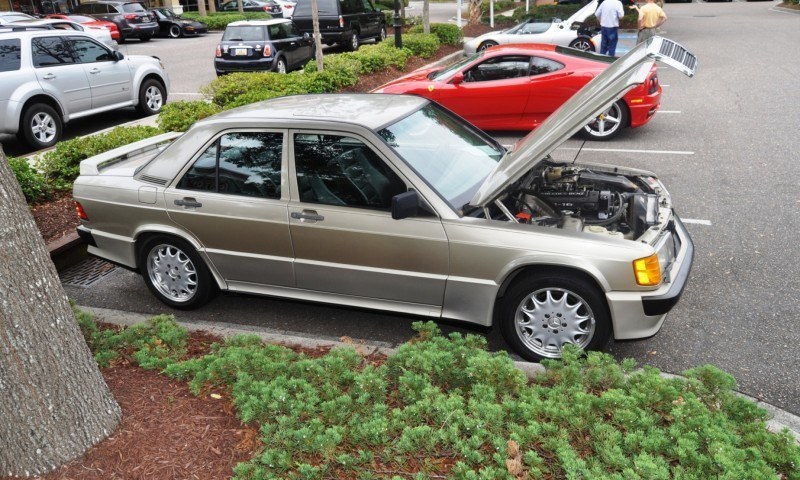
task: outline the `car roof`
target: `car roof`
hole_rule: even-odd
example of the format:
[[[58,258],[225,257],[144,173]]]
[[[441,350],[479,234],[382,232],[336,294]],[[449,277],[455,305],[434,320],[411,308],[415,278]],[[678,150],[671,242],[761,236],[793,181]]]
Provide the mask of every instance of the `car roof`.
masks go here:
[[[10,25],[0,26],[0,37],[4,38],[11,37],[15,38],[39,36],[84,36],[88,38],[94,38],[85,32],[76,30],[72,30],[52,29],[52,27],[44,28],[33,28],[37,26],[32,24],[20,25],[16,25],[18,27],[23,28],[27,26],[32,28],[25,30],[12,30],[15,25],[11,23]]]
[[[258,20],[242,20],[229,23],[227,26],[265,26],[286,23],[291,23],[291,19],[278,18],[280,19]]]
[[[302,120],[357,124],[373,130],[383,127],[414,112],[429,102],[426,98],[411,95],[354,94],[311,94],[307,95],[295,95],[276,98],[225,111],[206,121],[225,120],[257,121],[262,120]]]

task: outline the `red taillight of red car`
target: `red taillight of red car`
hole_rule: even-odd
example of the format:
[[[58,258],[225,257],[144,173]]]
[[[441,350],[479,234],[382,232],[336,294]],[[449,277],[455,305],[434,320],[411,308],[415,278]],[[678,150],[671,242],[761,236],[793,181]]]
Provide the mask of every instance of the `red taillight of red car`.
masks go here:
[[[265,12],[270,12],[271,10],[271,8],[267,5],[266,5],[262,7],[262,10]]]
[[[81,220],[85,220],[88,221],[89,219],[82,206],[79,202],[76,201],[75,204],[76,211],[78,216]]]
[[[263,50],[263,55],[264,57],[268,57],[271,56],[271,50],[270,45],[266,44]]]
[[[137,19],[137,15],[135,14],[127,14],[123,17],[127,20],[133,20]]]
[[[216,57],[218,58],[222,57],[221,45],[217,45],[216,50]]]

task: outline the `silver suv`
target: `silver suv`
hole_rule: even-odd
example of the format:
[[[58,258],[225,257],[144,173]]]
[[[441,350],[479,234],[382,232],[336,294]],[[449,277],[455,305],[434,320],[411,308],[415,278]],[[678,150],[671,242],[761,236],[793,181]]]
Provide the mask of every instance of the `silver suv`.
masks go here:
[[[158,113],[166,102],[169,85],[169,79],[163,65],[157,57],[133,55],[127,56],[104,45],[86,33],[74,31],[63,31],[9,27],[0,27],[0,133],[17,134],[20,139],[38,150],[55,144],[61,137],[63,125],[73,119],[133,105],[144,117]]]

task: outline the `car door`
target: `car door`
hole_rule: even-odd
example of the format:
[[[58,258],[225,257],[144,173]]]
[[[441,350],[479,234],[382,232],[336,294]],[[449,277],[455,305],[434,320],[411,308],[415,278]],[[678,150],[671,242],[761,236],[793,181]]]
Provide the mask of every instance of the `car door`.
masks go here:
[[[282,54],[286,60],[287,66],[291,67],[296,60],[296,49],[299,45],[290,38],[287,36],[288,29],[284,28],[282,24],[273,24],[267,26],[267,31],[269,39],[276,50],[276,54],[277,56],[279,51],[281,56]]]
[[[394,220],[390,212],[392,196],[407,191],[409,186],[370,142],[357,135],[339,132],[292,130],[293,160],[290,176],[294,182],[293,194],[289,204],[291,237],[295,253],[295,270],[298,287],[307,290],[417,305],[427,314],[438,314],[441,308],[449,265],[447,238],[440,220],[433,215]]]
[[[95,40],[84,37],[70,37],[69,41],[78,60],[82,66],[88,78],[91,89],[92,103],[92,108],[99,108],[132,100],[132,74],[127,62],[117,60],[112,51]]]
[[[166,207],[172,220],[191,233],[202,246],[201,250],[227,282],[230,289],[236,290],[238,285],[253,285],[294,286],[293,253],[289,232],[287,206],[289,196],[283,159],[286,151],[284,131],[260,129],[237,129],[222,132],[201,150],[189,164],[177,182],[165,190]]]
[[[377,11],[370,0],[360,0],[362,4],[361,24],[362,26],[361,37],[373,37],[377,36],[381,23],[380,21],[383,16],[381,12]]]
[[[313,42],[312,38],[304,38],[299,32],[296,26],[292,23],[279,24],[281,28],[284,32],[285,36],[289,43],[288,48],[291,52],[291,60],[288,61],[291,68],[299,68],[303,66],[312,58]]]
[[[77,63],[72,50],[65,37],[59,36],[32,37],[31,42],[32,61],[37,79],[42,88],[60,101],[69,113],[76,113],[91,109],[91,93],[89,80],[82,66]]]
[[[451,82],[440,87],[439,102],[484,129],[499,128],[513,128],[521,119],[527,103],[530,90],[528,75],[530,56],[524,55],[498,55],[487,59],[464,70],[462,82],[455,84]]]
[[[585,78],[574,74],[573,70],[566,68],[564,64],[555,60],[538,56],[532,56],[531,61],[529,80],[531,86],[529,98],[525,108],[523,123],[529,128],[536,128],[568,99],[589,81]]]

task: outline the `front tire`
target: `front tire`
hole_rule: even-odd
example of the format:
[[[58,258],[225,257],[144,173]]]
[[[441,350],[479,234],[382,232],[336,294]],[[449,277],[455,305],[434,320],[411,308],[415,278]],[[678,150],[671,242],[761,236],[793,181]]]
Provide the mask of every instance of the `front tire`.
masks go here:
[[[587,139],[599,141],[606,141],[615,138],[629,122],[629,117],[628,108],[623,100],[618,100],[591,122],[583,128],[583,134]]]
[[[32,105],[26,109],[23,115],[18,136],[29,145],[37,150],[39,150],[51,147],[57,143],[61,137],[63,128],[60,115],[50,106],[46,104],[39,103]]]
[[[139,113],[143,116],[149,116],[154,115],[160,112],[167,98],[167,94],[163,85],[156,80],[151,78],[144,81],[140,88],[139,99],[139,103],[136,108]]]
[[[169,37],[174,38],[180,38],[182,35],[182,30],[180,26],[176,25],[171,25],[168,32]]]
[[[479,46],[477,50],[478,51],[483,51],[487,49],[498,45],[498,43],[493,41],[483,41]]]
[[[185,310],[198,308],[210,300],[218,290],[207,268],[197,252],[191,245],[181,239],[165,236],[158,236],[149,239],[141,246],[139,257],[139,268],[147,287],[160,301],[173,308]]]
[[[358,32],[354,31],[351,34],[347,47],[349,51],[357,51],[360,45],[360,41],[358,36]]]
[[[576,49],[583,51],[595,52],[595,48],[593,44],[589,39],[583,38],[577,38],[570,43],[569,46]]]
[[[611,334],[611,324],[606,303],[597,287],[580,277],[560,272],[550,272],[542,275],[525,276],[513,284],[502,301],[500,325],[501,332],[509,345],[521,356],[530,361],[561,358],[564,344],[572,344],[583,350],[599,350],[606,344]]]

